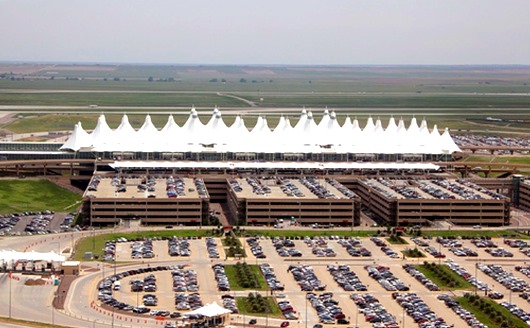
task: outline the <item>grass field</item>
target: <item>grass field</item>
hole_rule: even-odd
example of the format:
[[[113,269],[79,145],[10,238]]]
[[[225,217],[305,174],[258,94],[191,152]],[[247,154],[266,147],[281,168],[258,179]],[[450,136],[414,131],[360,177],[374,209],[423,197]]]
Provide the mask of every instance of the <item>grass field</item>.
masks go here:
[[[182,126],[188,118],[190,105],[184,109],[172,110],[167,109],[150,112],[145,109],[133,109],[129,107],[101,110],[86,108],[86,112],[73,108],[58,109],[56,113],[41,113],[37,110],[31,110],[17,115],[15,120],[1,127],[16,133],[42,132],[49,131],[70,131],[79,120],[86,130],[92,130],[97,122],[97,118],[101,113],[105,113],[106,120],[111,128],[119,126],[123,114],[127,113],[132,126],[137,129],[144,123],[146,113],[150,113],[154,125],[160,129],[166,124],[169,113],[173,114],[176,123]],[[463,133],[470,129],[475,133],[488,130],[503,131],[514,136],[522,136],[528,129],[505,124],[496,125],[467,121],[466,118],[475,118],[480,117],[502,115],[501,110],[478,114],[469,109],[444,109],[443,113],[431,114],[429,109],[395,108],[351,109],[336,110],[338,124],[343,124],[346,117],[357,118],[362,128],[369,117],[381,120],[383,126],[387,125],[390,118],[403,119],[408,126],[413,116],[419,120],[426,119],[431,130],[436,123],[440,132],[446,127],[450,128],[452,134]],[[241,113],[245,121],[247,128],[252,128],[256,123],[257,118],[260,114],[266,117],[270,128],[274,128],[282,114],[290,118],[292,126],[296,123],[300,114],[302,107],[298,106],[293,108],[282,108],[281,112],[271,108],[266,109],[257,108],[237,110],[221,108],[223,115],[223,120],[227,126],[231,125],[236,117],[234,113]],[[209,105],[207,109],[199,109],[199,118],[205,125],[212,116],[213,105]],[[324,107],[313,109],[315,120],[319,121],[322,115]],[[512,110],[509,115],[520,115],[521,110]]]
[[[14,105],[19,104],[45,106],[88,106],[94,104],[101,106],[153,106],[157,107],[166,106],[215,106],[213,105],[223,106],[240,107],[249,105],[244,102],[233,97],[221,96],[214,93],[126,93],[79,93],[75,92],[65,93],[10,93],[2,92],[0,95],[0,102],[4,105]]]
[[[243,107],[248,106],[248,103],[230,96],[234,95],[255,103],[260,107],[302,107],[359,108],[483,108],[491,107],[496,108],[519,108],[528,106],[528,97],[501,95],[494,95],[482,96],[470,95],[406,94],[377,94],[339,93],[305,92],[273,93],[261,92],[245,93],[231,92],[231,94],[202,91],[199,86],[198,91],[194,92],[171,93],[151,92],[147,93],[129,92],[52,92],[26,93],[20,92],[0,92],[0,103],[5,105],[72,106],[87,106],[94,104],[101,106],[151,106],[155,107],[172,106],[200,106]]]
[[[437,237],[439,236],[444,237],[456,236],[467,237],[495,237],[497,238],[505,236],[510,236],[514,235],[518,238],[525,239],[529,239],[530,237],[519,233],[513,230],[506,229],[504,230],[490,230],[479,230],[430,230],[422,231],[422,234],[426,236]]]
[[[278,306],[272,297],[266,297],[267,300],[272,311],[271,313],[258,313],[251,311],[251,310],[246,301],[247,297],[236,297],[236,301],[238,309],[240,314],[249,316],[244,324],[247,324],[253,316],[267,316],[271,318],[275,318],[279,319],[284,318]],[[260,323],[263,324],[263,322]]]
[[[245,288],[239,284],[239,280],[237,276],[235,266],[233,265],[225,265],[225,272],[230,284],[230,288],[237,291],[242,290],[257,290],[264,291],[268,290],[267,284],[258,266],[256,265],[249,265],[251,271],[257,278],[258,282],[260,286],[259,288]]]
[[[48,180],[36,179],[13,180],[9,179],[0,179],[0,213],[9,213],[31,211],[42,211],[46,210],[59,211],[71,211],[76,208],[66,208],[81,200],[81,196],[59,187]]]
[[[134,106],[173,107],[189,108],[193,105],[207,109],[217,105],[222,107],[247,108],[251,105],[243,100],[254,102],[253,113],[269,108],[296,109],[296,115],[302,106],[318,109],[327,106],[338,109],[347,107],[350,115],[396,115],[429,114],[429,121],[438,123],[441,128],[447,126],[453,129],[503,129],[524,132],[528,127],[524,124],[485,124],[479,121],[466,122],[465,118],[480,118],[497,115],[530,119],[528,100],[530,89],[530,66],[505,67],[483,66],[479,67],[423,66],[380,67],[362,66],[331,67],[287,66],[220,66],[120,65],[13,65],[0,65],[0,102],[4,105],[27,105],[26,111],[39,112],[30,105],[81,106],[77,111],[90,111],[89,105],[128,107],[111,109],[106,111],[135,111]],[[156,82],[169,78],[173,82]],[[445,109],[441,115],[436,114],[440,108]],[[148,82],[150,76],[155,82]]]
[[[14,326],[25,327],[37,327],[42,328],[40,327],[49,328],[69,328],[66,326],[60,325],[40,322],[25,320],[10,318],[5,317],[1,317],[0,322],[6,323]]]
[[[517,328],[521,328],[528,327],[528,325],[518,318],[512,314],[506,309],[500,305],[493,301],[488,299],[483,298],[483,300],[490,304],[492,310],[487,313],[481,308],[476,306],[468,299],[464,297],[458,297],[456,299],[462,307],[473,313],[477,318],[481,322],[489,327],[502,327],[498,322],[492,321],[488,315],[492,311],[497,311],[497,313],[501,313],[511,320],[512,324],[504,327]]]
[[[461,290],[465,289],[469,290],[473,288],[473,285],[461,277],[444,265],[437,265],[440,269],[453,279],[453,281],[456,285],[454,287],[450,287],[436,274],[432,270],[428,269],[425,265],[417,265],[416,268],[421,272],[429,279],[437,285],[442,289],[447,290]]]
[[[5,64],[0,66],[0,72],[5,78],[0,81],[0,89],[34,89],[79,90],[175,90],[190,91],[199,89],[221,91],[310,91],[359,92],[401,92],[444,93],[464,92],[471,93],[526,93],[530,91],[530,67],[526,66],[344,66],[252,66],[208,65],[204,66],[176,65],[84,65],[45,65]],[[176,82],[147,82],[149,77],[154,81],[172,79]]]
[[[250,229],[244,231],[244,236],[257,236],[280,237],[302,237],[309,236],[307,237],[324,236],[350,236],[363,237],[372,236],[376,231],[368,231],[370,230],[362,231],[356,230],[352,231],[336,230],[275,230],[256,230]]]

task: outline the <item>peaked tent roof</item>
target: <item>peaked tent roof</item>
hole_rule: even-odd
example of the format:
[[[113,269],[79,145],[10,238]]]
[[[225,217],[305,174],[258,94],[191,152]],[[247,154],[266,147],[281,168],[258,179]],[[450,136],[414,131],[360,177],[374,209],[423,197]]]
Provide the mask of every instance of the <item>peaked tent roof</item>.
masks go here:
[[[61,150],[66,149],[77,151],[82,147],[84,147],[88,144],[90,139],[90,135],[82,128],[82,126],[81,122],[78,122],[74,127],[74,129],[72,133],[68,139],[65,144],[63,144],[60,148]]]
[[[192,311],[185,313],[184,316],[196,315],[200,315],[211,318],[211,317],[215,317],[233,313],[232,312],[232,311],[225,308],[219,305],[215,302],[208,304],[204,306]]]
[[[274,130],[271,130],[265,117],[259,116],[253,130],[248,130],[242,116],[237,116],[233,124],[227,128],[220,111],[216,108],[207,124],[202,123],[196,110],[192,108],[185,124],[181,127],[175,123],[173,117],[169,116],[167,122],[162,130],[158,130],[151,121],[151,116],[147,115],[141,128],[136,131],[132,128],[125,114],[120,125],[115,131],[107,125],[104,114],[100,116],[96,127],[90,136],[83,130],[80,123],[76,124],[73,132],[67,141],[61,148],[77,151],[83,148],[98,152],[106,151],[173,152],[226,152],[281,153],[291,152],[298,153],[366,153],[391,154],[395,153],[412,154],[447,154],[459,150],[447,130],[441,136],[435,128],[430,133],[426,119],[422,120],[420,128],[415,118],[411,118],[409,129],[401,118],[396,126],[395,118],[391,117],[385,129],[381,119],[377,118],[376,123],[371,116],[366,121],[365,127],[362,131],[356,118],[353,122],[347,117],[342,127],[338,122],[335,111],[324,113],[323,119],[317,124],[311,111],[303,110],[298,121],[293,128],[288,119],[282,116]]]

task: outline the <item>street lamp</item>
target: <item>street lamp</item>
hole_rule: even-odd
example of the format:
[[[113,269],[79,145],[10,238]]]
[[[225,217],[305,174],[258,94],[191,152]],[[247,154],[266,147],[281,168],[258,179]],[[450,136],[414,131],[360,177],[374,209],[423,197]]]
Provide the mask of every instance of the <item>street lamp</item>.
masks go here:
[[[305,324],[306,328],[308,327],[308,295],[306,292],[305,301]]]
[[[57,296],[57,292],[54,292],[54,296],[52,301],[51,308],[52,325],[53,327],[54,323],[54,304],[56,300]]]
[[[476,262],[475,265],[475,295],[477,295],[478,283],[478,262]]]
[[[11,318],[11,311],[12,299],[11,294],[12,288],[12,284],[11,271],[9,274],[8,280],[9,278],[9,318]]]
[[[115,312],[115,307],[112,307],[112,325],[111,323],[112,328],[114,328]],[[114,275],[116,275],[116,262],[117,252],[114,256]]]

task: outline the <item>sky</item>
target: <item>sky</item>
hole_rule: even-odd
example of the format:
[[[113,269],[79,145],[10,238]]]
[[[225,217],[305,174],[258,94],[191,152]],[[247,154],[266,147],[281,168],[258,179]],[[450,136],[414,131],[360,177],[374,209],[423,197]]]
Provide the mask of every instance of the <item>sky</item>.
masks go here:
[[[299,65],[405,65],[530,64],[530,0],[269,0],[195,0],[191,1],[169,0],[0,0],[0,61],[124,63]]]

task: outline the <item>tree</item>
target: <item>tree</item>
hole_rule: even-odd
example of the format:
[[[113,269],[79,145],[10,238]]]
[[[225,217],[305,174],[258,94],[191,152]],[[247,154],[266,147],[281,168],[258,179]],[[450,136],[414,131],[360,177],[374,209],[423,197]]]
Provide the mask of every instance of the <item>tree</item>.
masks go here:
[[[154,80],[155,79],[151,76],[148,77],[148,82],[153,82]]]
[[[245,83],[248,81],[246,79],[242,78],[240,79],[240,83]]]

